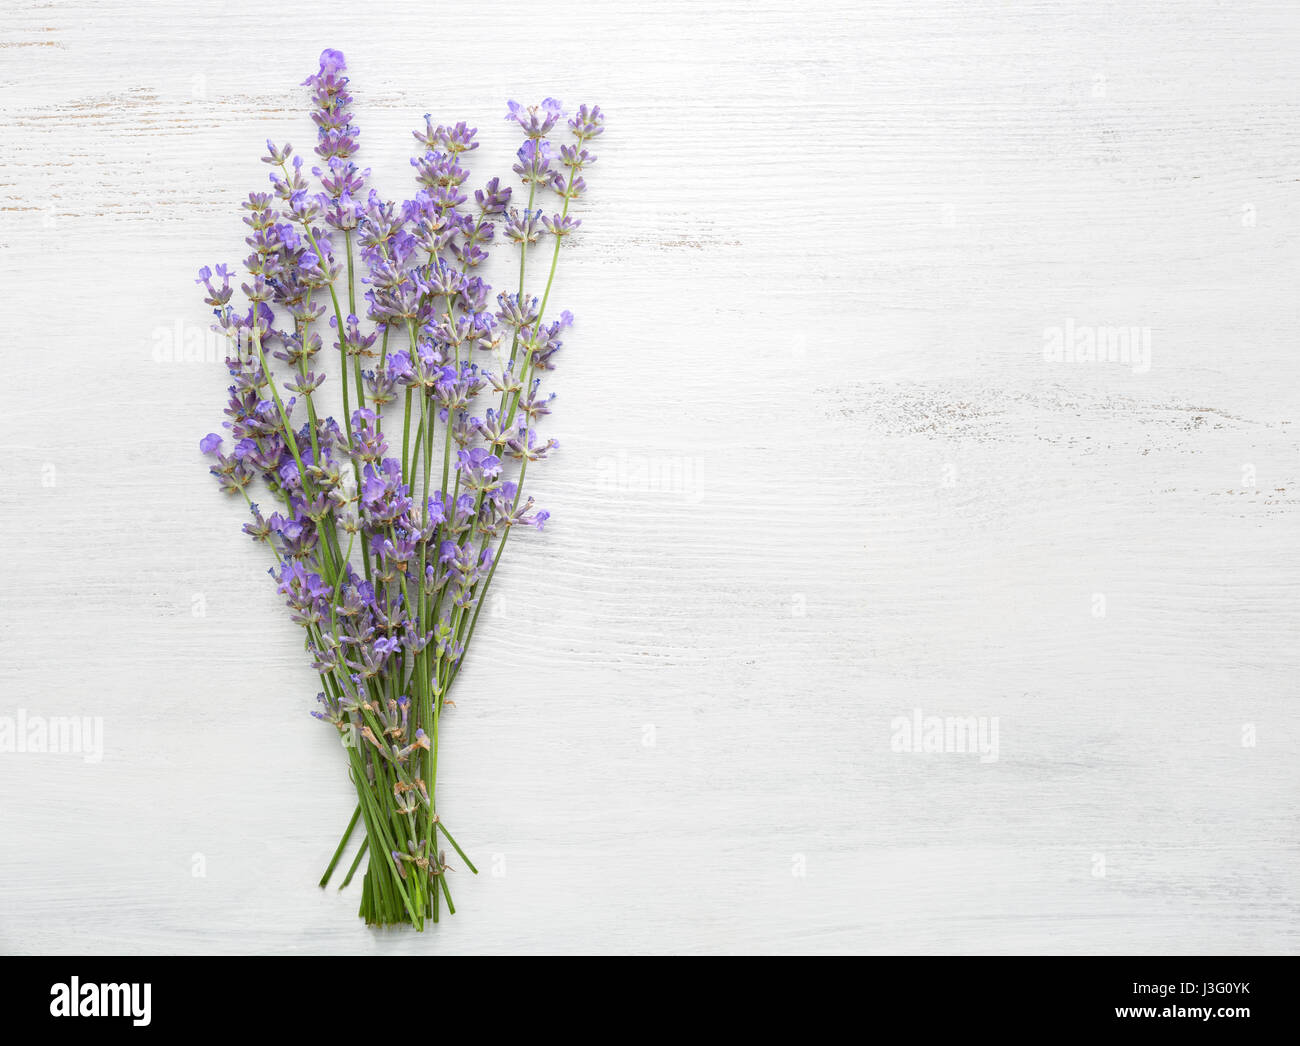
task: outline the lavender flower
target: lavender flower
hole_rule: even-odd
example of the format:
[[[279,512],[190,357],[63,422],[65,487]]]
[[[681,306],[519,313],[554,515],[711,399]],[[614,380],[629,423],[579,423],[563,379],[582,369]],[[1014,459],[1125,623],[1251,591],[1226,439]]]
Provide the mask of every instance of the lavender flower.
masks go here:
[[[530,140],[538,140],[551,131],[564,113],[560,102],[553,98],[545,98],[540,105],[524,106],[513,100],[508,102],[508,111],[506,119],[517,122]]]
[[[512,529],[519,524],[541,530],[550,517],[523,493],[529,467],[552,456],[559,443],[537,431],[551,414],[554,396],[542,389],[573,316],[549,309],[561,243],[583,224],[569,209],[587,191],[583,173],[596,161],[585,145],[605,130],[600,109],[583,105],[562,125],[566,112],[555,98],[528,107],[510,101],[507,116],[524,133],[514,168],[528,194],[525,205],[512,207],[513,189],[494,176],[475,189],[469,160],[478,147],[476,128],[426,117],[411,164],[415,182],[409,199],[387,200],[369,186],[370,172],[354,163],[360,137],[344,54],[328,48],[307,80],[317,162],[309,167],[290,145],[266,142],[271,192],[251,193],[241,206],[247,252],[241,266],[202,267],[196,281],[230,345],[224,430],[201,437],[199,446],[222,489],[245,498],[249,515],[242,531],[271,551],[273,577],[325,686],[311,714],[343,734],[367,841],[356,858],[370,852],[360,913],[368,922],[424,925],[452,903],[439,835],[473,868],[437,813],[434,776],[440,724]],[[518,251],[518,283],[495,293],[478,272],[495,245]],[[320,397],[339,389],[341,420],[326,414]],[[267,516],[251,498],[254,487],[275,504]],[[321,883],[327,881],[349,840],[350,826]],[[544,207],[538,196],[550,193],[559,210]],[[327,376],[331,348],[339,370]],[[551,141],[557,128],[573,141]]]

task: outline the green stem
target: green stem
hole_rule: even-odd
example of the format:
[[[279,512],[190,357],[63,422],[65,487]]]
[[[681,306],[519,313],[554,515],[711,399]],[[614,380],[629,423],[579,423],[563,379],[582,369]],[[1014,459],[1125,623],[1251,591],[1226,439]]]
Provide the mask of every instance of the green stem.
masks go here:
[[[358,803],[342,838],[319,883],[322,888],[326,886],[361,815],[361,805]]]
[[[447,830],[441,820],[435,821],[437,829],[441,831],[472,873],[477,875],[478,871],[465,853]]]
[[[368,836],[362,843],[343,881],[337,889],[342,890],[350,884],[363,857],[368,852],[369,846]]]

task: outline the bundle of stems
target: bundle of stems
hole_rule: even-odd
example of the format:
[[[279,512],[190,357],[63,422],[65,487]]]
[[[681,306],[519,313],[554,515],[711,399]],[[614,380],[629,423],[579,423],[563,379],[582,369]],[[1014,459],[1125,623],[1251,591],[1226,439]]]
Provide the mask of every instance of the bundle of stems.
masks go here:
[[[473,127],[426,122],[413,163],[420,188],[399,205],[366,187],[370,172],[354,164],[357,141],[344,56],[328,49],[309,79],[320,164],[307,173],[293,148],[266,143],[272,193],[252,193],[243,204],[249,249],[240,285],[248,311],[233,306],[235,273],[225,265],[200,269],[199,281],[231,346],[226,436],[211,432],[199,442],[224,490],[244,496],[252,520],[242,529],[270,549],[275,577],[322,682],[316,715],[339,731],[359,802],[319,884],[329,884],[359,823],[365,834],[340,885],[347,886],[366,859],[359,914],[370,924],[423,926],[453,909],[445,842],[472,873],[478,871],[439,816],[436,789],[441,720],[513,527],[542,528],[549,516],[523,494],[529,464],[545,459],[558,445],[536,433],[554,398],[540,391],[573,316],[548,314],[562,242],[581,224],[569,208],[587,189],[581,173],[596,160],[585,146],[604,131],[600,108],[580,106],[570,119],[554,98],[532,107],[510,102],[508,117],[525,135],[513,169],[527,188],[527,207],[511,207],[513,190],[493,177],[469,199],[464,161],[478,145]],[[480,273],[499,230],[519,250],[518,287],[494,296]],[[340,367],[342,425],[320,403],[325,374],[312,366],[324,347],[317,323],[328,322]],[[400,458],[390,455],[385,409],[401,400]],[[527,293],[539,253],[545,278],[540,296]],[[252,498],[255,485],[277,502],[269,517]],[[557,148],[550,135],[559,126],[570,140]],[[289,372],[278,386],[272,359]],[[558,210],[545,214],[545,197],[558,199]]]

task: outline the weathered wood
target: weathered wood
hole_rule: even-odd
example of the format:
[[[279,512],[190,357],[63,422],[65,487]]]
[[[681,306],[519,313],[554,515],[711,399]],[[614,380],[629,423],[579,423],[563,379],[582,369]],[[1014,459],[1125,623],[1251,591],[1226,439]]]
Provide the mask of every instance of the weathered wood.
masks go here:
[[[1297,947],[1297,439],[1298,18],[1291,3],[727,3],[385,5],[9,2],[0,29],[0,273],[6,345],[0,469],[7,575],[0,617],[1,714],[102,716],[104,759],[0,753],[0,949],[30,951],[1294,952]],[[195,445],[223,419],[220,363],[159,360],[170,340],[200,337],[208,322],[192,281],[197,266],[242,257],[239,199],[264,186],[263,139],[312,144],[301,81],[324,45],[344,48],[352,65],[365,160],[383,192],[410,192],[410,133],[426,111],[481,127],[473,182],[507,171],[515,137],[501,116],[506,97],[599,101],[611,121],[552,300],[578,315],[553,384],[561,453],[535,475],[553,525],[512,545],[443,735],[440,803],[483,875],[452,874],[458,914],[427,935],[369,933],[354,916],[358,897],[313,886],[353,808],[341,753],[308,712],[318,685],[233,503],[216,492]],[[895,720],[927,715],[998,719],[999,756],[892,751]],[[1066,329],[1136,328],[1151,364],[1046,362],[1043,348]]]

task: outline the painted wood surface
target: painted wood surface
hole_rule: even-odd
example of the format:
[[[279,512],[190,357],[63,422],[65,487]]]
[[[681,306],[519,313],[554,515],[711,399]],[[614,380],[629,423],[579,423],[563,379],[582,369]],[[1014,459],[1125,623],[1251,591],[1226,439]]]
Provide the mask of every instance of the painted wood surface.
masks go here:
[[[1288,3],[737,3],[213,4],[7,2],[0,28],[0,273],[5,343],[0,468],[6,575],[0,610],[1,718],[100,717],[103,755],[0,752],[0,950],[7,952],[1296,952],[1298,940],[1297,496],[1300,14]],[[357,896],[314,886],[352,809],[342,753],[308,714],[318,685],[234,504],[214,489],[195,444],[221,421],[224,369],[199,341],[208,322],[192,281],[197,266],[242,257],[239,199],[264,185],[263,139],[311,144],[302,81],[325,45],[348,53],[366,162],[384,192],[410,193],[410,132],[427,112],[481,127],[473,181],[507,171],[515,140],[502,116],[506,98],[599,102],[610,115],[577,238],[563,253],[554,299],[579,317],[553,384],[561,452],[536,478],[553,525],[512,545],[442,738],[441,803],[483,873],[452,872],[459,913],[427,935],[367,931],[355,917]],[[986,731],[980,752],[901,751],[916,717],[971,718]],[[1128,360],[1074,360],[1090,339]]]

